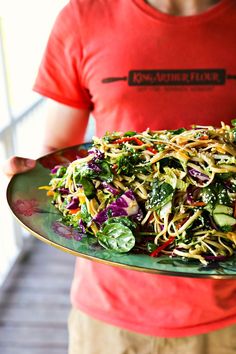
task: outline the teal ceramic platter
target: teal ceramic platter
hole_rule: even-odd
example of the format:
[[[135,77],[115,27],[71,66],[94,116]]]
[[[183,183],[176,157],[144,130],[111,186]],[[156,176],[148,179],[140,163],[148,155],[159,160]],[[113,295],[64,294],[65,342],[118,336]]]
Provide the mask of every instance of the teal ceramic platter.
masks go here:
[[[118,254],[103,248],[98,244],[95,237],[82,236],[77,231],[59,222],[60,214],[51,203],[51,199],[46,194],[46,190],[40,190],[39,186],[48,185],[50,178],[50,170],[56,165],[63,164],[67,164],[76,158],[86,156],[88,150],[92,144],[84,144],[64,149],[42,157],[38,160],[35,168],[28,172],[16,175],[11,180],[8,186],[7,193],[8,204],[14,215],[21,225],[29,231],[33,236],[50,245],[58,248],[73,255],[82,257],[114,266],[145,272],[148,272],[172,276],[179,276],[205,278],[214,278],[221,279],[236,278],[236,255],[225,261],[211,263],[206,266],[202,265],[199,261],[191,260],[184,260],[178,257],[170,258],[167,256],[160,256],[156,258],[151,257],[147,254],[131,252],[127,254]]]

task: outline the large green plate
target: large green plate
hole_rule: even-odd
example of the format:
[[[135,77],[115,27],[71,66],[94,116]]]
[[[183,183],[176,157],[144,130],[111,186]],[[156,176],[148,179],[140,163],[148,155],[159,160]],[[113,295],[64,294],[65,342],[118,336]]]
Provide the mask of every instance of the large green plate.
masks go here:
[[[106,250],[97,244],[95,237],[83,237],[75,230],[59,222],[60,215],[50,202],[50,198],[47,197],[45,190],[37,189],[43,185],[48,185],[50,178],[50,169],[59,164],[70,162],[76,158],[85,156],[91,144],[86,144],[64,149],[45,156],[37,160],[36,167],[31,171],[14,176],[8,185],[7,194],[8,203],[14,215],[19,222],[24,227],[34,236],[50,245],[54,246],[63,251],[68,252],[74,255],[101,262],[111,265],[145,272],[149,272],[173,276],[180,276],[223,279],[236,277],[236,255],[224,262],[212,263],[205,267],[197,261],[187,261],[177,257],[171,258],[164,256],[153,258],[146,254],[139,254],[130,252],[129,254],[117,254],[111,251]]]

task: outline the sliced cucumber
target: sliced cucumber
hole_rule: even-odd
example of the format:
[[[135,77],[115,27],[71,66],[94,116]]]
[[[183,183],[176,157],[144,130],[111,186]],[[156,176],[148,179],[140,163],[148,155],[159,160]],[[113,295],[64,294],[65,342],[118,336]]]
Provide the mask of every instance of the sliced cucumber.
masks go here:
[[[229,207],[225,205],[221,205],[220,204],[216,205],[216,206],[213,211],[214,214],[222,214],[233,215],[233,208]]]
[[[224,214],[218,214],[214,213],[213,216],[214,220],[220,227],[227,226],[232,226],[236,224],[236,219],[234,217]]]
[[[163,219],[165,218],[165,216],[171,213],[172,205],[171,201],[167,203],[162,207],[162,209],[160,211],[160,218]]]

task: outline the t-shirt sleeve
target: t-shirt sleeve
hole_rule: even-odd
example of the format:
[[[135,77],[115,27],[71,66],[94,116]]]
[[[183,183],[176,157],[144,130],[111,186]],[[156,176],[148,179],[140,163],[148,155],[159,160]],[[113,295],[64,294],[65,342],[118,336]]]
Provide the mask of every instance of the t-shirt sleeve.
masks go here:
[[[63,8],[57,17],[48,40],[48,41],[33,88],[33,90],[42,95],[64,104],[75,108],[86,109],[92,109],[91,95],[89,94],[89,90],[83,85],[81,68],[83,54],[82,43],[80,32],[80,25],[78,22],[78,17],[74,17],[74,10],[71,2]]]

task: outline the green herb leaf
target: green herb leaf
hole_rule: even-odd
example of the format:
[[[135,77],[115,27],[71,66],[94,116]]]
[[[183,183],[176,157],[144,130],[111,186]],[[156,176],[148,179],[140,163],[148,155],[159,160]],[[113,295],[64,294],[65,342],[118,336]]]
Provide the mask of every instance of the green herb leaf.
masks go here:
[[[63,166],[59,168],[56,173],[56,177],[59,178],[63,177],[65,174],[67,170],[68,169],[64,166]]]
[[[81,177],[79,181],[82,185],[84,190],[84,193],[88,199],[90,199],[94,198],[94,197],[96,193],[96,191],[94,185],[91,181],[84,177]]]
[[[128,132],[124,133],[123,137],[131,137],[137,134],[135,131],[126,131]]]
[[[231,204],[231,202],[227,191],[224,186],[220,183],[216,182],[216,183],[206,187],[202,189],[202,198],[203,202],[212,206],[218,204],[230,206]]]
[[[159,181],[155,181],[153,184],[152,190],[148,204],[150,204],[148,206],[149,208],[153,208],[157,210],[159,210],[165,205],[172,200],[174,192],[174,189],[170,184],[166,183],[165,182],[160,184]]]
[[[150,254],[151,253],[157,248],[157,245],[154,243],[148,242],[147,245],[147,250]]]
[[[105,248],[120,253],[125,253],[129,251],[134,247],[135,243],[135,238],[132,232],[128,227],[123,225],[119,223],[110,223],[112,224],[105,225],[105,226],[102,230],[98,232],[96,236],[97,236],[99,244]]]
[[[86,223],[90,222],[91,221],[91,217],[89,213],[88,212],[86,204],[85,203],[81,205],[80,217],[82,220],[83,221]]]
[[[221,230],[224,232],[231,232],[233,229],[233,227],[229,225],[223,225],[225,226],[221,226]]]
[[[112,181],[114,176],[111,170],[110,165],[105,161],[103,161],[99,164],[99,168],[100,166],[102,170],[98,175],[99,179],[100,179],[109,183],[110,182]]]
[[[110,218],[106,221],[105,222],[103,225],[107,225],[115,223],[119,223],[127,227],[132,230],[135,230],[137,226],[136,223],[131,220],[127,217],[113,217],[111,218]]]
[[[177,135],[178,135],[184,132],[185,131],[187,130],[184,128],[178,128],[180,129],[173,130],[169,130],[167,131],[172,133],[170,134]]]

